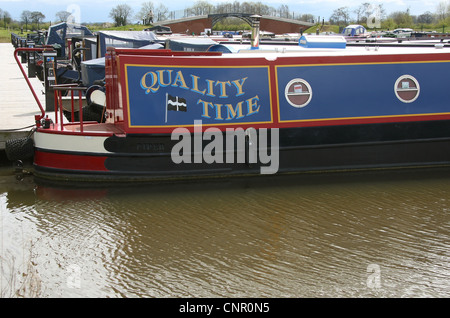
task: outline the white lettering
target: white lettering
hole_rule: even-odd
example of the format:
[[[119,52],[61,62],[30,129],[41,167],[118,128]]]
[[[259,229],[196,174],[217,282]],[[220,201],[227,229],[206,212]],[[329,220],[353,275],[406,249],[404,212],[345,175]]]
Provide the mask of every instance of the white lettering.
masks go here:
[[[245,131],[241,128],[227,128],[225,132],[226,138],[224,143],[223,133],[220,129],[212,127],[208,128],[203,132],[201,119],[194,121],[194,139],[192,143],[190,131],[186,128],[178,128],[174,129],[171,136],[171,140],[180,140],[172,147],[171,156],[172,160],[175,164],[186,163],[205,163],[209,164],[214,163],[243,163],[252,164],[261,163],[260,174],[276,174],[279,168],[279,132],[278,128],[270,129],[270,145],[268,142],[268,129],[264,128],[259,129],[259,138],[258,131],[254,128],[249,128]],[[209,141],[203,148],[204,141]]]
[[[381,286],[381,275],[380,266],[376,264],[369,264],[367,268],[367,272],[372,274],[368,276],[367,281],[367,287],[371,289],[378,288],[382,287]]]
[[[205,313],[209,316],[211,313],[213,309],[213,305],[201,305],[189,304],[189,302],[187,302],[186,305],[181,305],[179,311],[179,312],[184,313]]]

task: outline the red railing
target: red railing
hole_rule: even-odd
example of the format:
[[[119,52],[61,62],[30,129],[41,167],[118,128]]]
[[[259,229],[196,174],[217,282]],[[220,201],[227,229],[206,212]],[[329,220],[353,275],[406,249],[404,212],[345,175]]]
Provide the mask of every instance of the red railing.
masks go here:
[[[41,112],[41,115],[35,115],[36,123],[45,117],[45,111],[32,85],[29,80],[27,75],[19,59],[17,54],[20,52],[42,52],[48,50],[52,50],[52,46],[48,47],[34,48],[16,48],[14,52],[14,56],[17,63],[33,95],[33,96],[39,107]]]
[[[75,84],[64,84],[54,85],[50,87],[54,90],[55,117],[55,125],[59,126],[62,131],[64,128],[64,107],[62,97],[62,91],[70,91],[71,109],[71,117],[69,121],[71,123],[75,122],[75,109],[74,92],[78,92],[78,99],[79,105],[78,114],[79,118],[80,132],[84,132],[83,111],[83,93],[86,89],[86,87],[80,87]]]
[[[62,130],[64,129],[64,109],[62,101],[62,91],[70,91],[71,101],[71,120],[68,121],[74,123],[75,113],[74,92],[78,92],[79,104],[79,112],[80,132],[83,132],[83,101],[82,96],[87,87],[78,87],[77,84],[61,84],[50,86],[54,90],[55,106],[55,125]],[[19,59],[18,54],[20,52],[34,52],[53,51],[52,46],[43,46],[45,47],[33,48],[19,48],[15,49],[14,54],[15,59],[26,81],[41,112],[41,114],[34,117],[39,128],[41,120],[46,116],[45,110],[40,101]]]

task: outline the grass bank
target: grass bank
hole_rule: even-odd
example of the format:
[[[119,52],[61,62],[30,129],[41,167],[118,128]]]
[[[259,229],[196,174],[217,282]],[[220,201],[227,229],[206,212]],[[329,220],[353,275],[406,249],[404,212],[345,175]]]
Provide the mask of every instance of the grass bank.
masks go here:
[[[102,30],[109,30],[132,31],[141,31],[149,27],[150,26],[138,25],[129,25],[118,27],[105,27],[101,25],[87,25],[88,28],[93,32],[94,32]],[[11,29],[0,28],[0,43],[9,43],[11,40],[11,33],[21,34],[21,30],[19,29]],[[23,32],[23,36],[26,36],[27,32],[25,32]],[[33,32],[28,32],[29,33],[35,33]]]
[[[0,28],[0,43],[6,43],[11,41],[11,32],[15,32],[13,31],[6,30],[2,28],[1,30]]]
[[[11,33],[15,33],[19,35],[22,35],[23,35],[25,38],[27,33],[35,33],[33,32],[24,32],[21,34],[21,30],[10,29],[0,28],[0,43],[10,43],[11,41]]]

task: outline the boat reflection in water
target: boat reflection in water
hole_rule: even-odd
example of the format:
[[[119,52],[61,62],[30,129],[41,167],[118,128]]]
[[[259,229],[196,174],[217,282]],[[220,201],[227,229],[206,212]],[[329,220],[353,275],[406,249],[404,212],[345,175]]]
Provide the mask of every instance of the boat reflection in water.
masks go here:
[[[310,174],[278,177],[274,176],[201,183],[186,183],[132,186],[122,187],[72,188],[36,183],[28,178],[18,182],[10,176],[3,176],[1,184],[3,256],[14,255],[18,260],[30,250],[32,267],[41,284],[40,297],[312,297],[449,297],[449,212],[450,188],[448,184],[450,169],[431,170],[384,171],[360,173]]]

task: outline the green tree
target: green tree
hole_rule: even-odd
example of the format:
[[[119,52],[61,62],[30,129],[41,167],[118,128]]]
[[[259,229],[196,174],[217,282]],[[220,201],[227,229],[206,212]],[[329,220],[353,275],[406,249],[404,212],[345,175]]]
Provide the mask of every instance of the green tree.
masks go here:
[[[28,28],[28,23],[30,23],[32,22],[32,18],[31,11],[25,10],[24,10],[21,15],[21,22],[24,23],[25,23],[26,29],[25,29],[27,32]]]
[[[397,26],[396,22],[391,18],[388,18],[381,22],[381,28],[387,30],[392,30],[396,28]]]
[[[370,4],[368,3],[363,3],[354,10],[354,12],[356,15],[356,22],[359,23],[365,23],[367,19],[366,14],[367,11],[370,6]],[[363,19],[364,18],[366,19]]]
[[[156,15],[155,17],[156,21],[163,21],[168,19],[168,15],[169,11],[167,7],[162,4],[159,4],[157,8],[154,10],[156,11],[155,14]]]
[[[434,15],[430,12],[428,11],[422,14],[417,17],[417,23],[426,24],[432,24],[434,20]]]
[[[194,5],[187,9],[187,11],[188,15],[193,16],[206,15],[214,13],[214,6],[208,2],[206,1],[197,1]]]
[[[12,20],[12,19],[8,11],[6,11],[2,10],[1,12],[0,10],[0,16],[3,21],[4,27],[6,30],[7,24],[9,24]]]
[[[280,4],[278,11],[279,9],[279,17],[284,18],[290,18],[290,13],[288,5],[284,4],[282,4],[281,6]]]
[[[42,23],[43,19],[45,19],[45,15],[42,13],[38,11],[35,11],[31,12],[31,20],[32,22],[37,24],[37,29],[39,29],[39,24]]]
[[[311,14],[303,14],[301,15],[297,18],[297,19],[301,21],[307,22],[314,23],[315,19],[315,16]]]
[[[66,11],[60,11],[55,14],[55,15],[57,19],[58,20],[62,22],[67,22],[69,17],[70,17],[71,13]]]
[[[389,17],[390,18],[394,21],[397,27],[402,28],[409,28],[413,27],[413,19],[409,12],[409,8],[408,10],[404,12],[400,11],[397,11],[390,14]]]
[[[350,18],[349,11],[348,7],[342,7],[333,11],[333,13],[331,17],[330,18],[330,23],[340,25],[348,25]]]
[[[446,1],[441,1],[437,6],[436,8],[436,12],[438,21],[445,20],[450,13],[450,1],[444,2]]]
[[[132,8],[129,5],[125,4],[120,4],[113,8],[110,12],[109,16],[114,20],[115,26],[124,26],[128,24],[128,19],[132,12]]]

